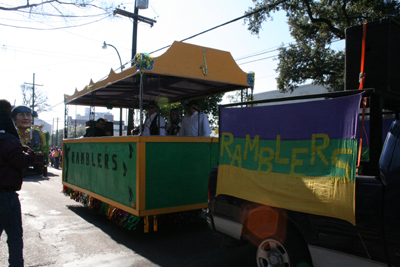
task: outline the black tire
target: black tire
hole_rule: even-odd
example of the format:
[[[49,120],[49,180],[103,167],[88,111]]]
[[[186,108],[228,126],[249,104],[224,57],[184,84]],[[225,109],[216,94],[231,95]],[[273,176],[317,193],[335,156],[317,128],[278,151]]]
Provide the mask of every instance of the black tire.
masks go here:
[[[308,247],[306,243],[302,237],[293,226],[287,228],[286,238],[283,241],[282,238],[272,236],[261,241],[257,249],[256,258],[257,263],[259,267],[313,267],[312,262]]]

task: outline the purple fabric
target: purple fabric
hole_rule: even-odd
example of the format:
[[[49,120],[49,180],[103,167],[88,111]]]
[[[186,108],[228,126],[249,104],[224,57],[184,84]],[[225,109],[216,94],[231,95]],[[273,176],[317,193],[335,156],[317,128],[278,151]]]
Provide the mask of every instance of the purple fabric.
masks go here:
[[[311,139],[312,134],[329,133],[329,139],[344,139],[355,138],[358,115],[362,94],[355,95],[331,99],[305,102],[246,108],[221,108],[220,112],[221,128],[221,133],[226,132],[231,133],[237,138],[244,138],[248,133],[252,139],[256,135],[260,135],[260,139],[273,140],[277,135],[281,135],[281,140],[302,140]]]

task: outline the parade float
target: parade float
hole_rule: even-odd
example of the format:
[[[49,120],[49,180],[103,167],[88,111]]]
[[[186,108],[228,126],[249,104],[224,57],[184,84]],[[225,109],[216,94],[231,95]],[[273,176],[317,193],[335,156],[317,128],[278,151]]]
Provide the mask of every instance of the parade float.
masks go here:
[[[28,146],[35,151],[35,159],[31,166],[37,174],[41,175],[42,174],[47,178],[48,157],[49,153],[49,133],[42,131],[43,125],[32,125],[32,120],[39,115],[30,108],[25,106],[16,106],[13,110],[11,115],[18,132],[22,145]]]
[[[69,139],[63,139],[63,179],[64,193],[115,220],[127,228],[133,229],[142,221],[145,233],[152,227],[157,231],[157,222],[160,215],[175,214],[200,210],[207,207],[207,189],[209,173],[217,162],[218,154],[218,138],[212,137],[146,136],[122,136]],[[126,108],[139,109],[142,115],[143,108],[150,101],[157,101],[160,105],[180,102],[186,100],[237,90],[252,89],[254,82],[254,73],[245,73],[238,66],[229,52],[194,45],[175,41],[166,52],[160,56],[153,58],[148,54],[139,54],[135,56],[134,66],[119,73],[115,73],[112,68],[107,78],[95,83],[91,82],[82,91],[76,91],[72,96],[65,96],[66,116],[68,112],[68,105],[82,105],[91,107]]]

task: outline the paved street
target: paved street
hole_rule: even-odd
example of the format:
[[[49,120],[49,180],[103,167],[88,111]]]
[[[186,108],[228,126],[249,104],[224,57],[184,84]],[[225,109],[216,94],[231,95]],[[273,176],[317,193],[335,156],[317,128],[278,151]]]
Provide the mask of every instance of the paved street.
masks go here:
[[[132,232],[120,227],[105,217],[94,212],[62,194],[61,171],[49,168],[49,177],[30,175],[25,178],[22,189],[19,193],[22,207],[22,215],[24,231],[24,248],[25,266],[30,267],[48,266],[55,267],[61,266],[66,267],[78,266],[87,267],[169,266],[173,267],[184,266],[223,266],[238,267],[248,266],[249,246],[226,245],[231,243],[219,235],[210,231],[204,223],[192,225],[165,228],[161,226],[158,232],[145,234]],[[8,250],[6,242],[7,237],[4,232],[0,241],[0,266],[8,266]]]

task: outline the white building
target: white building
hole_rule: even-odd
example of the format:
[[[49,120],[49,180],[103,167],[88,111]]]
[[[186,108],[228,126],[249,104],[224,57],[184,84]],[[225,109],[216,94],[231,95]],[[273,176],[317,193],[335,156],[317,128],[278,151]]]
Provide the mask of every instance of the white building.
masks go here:
[[[290,93],[282,93],[278,90],[274,90],[266,92],[255,94],[253,95],[254,100],[259,100],[270,99],[281,98],[298,96],[305,95],[328,93],[328,90],[324,87],[320,85],[308,84],[300,86]],[[285,101],[285,103],[290,103],[294,101],[298,102],[302,102],[298,100],[294,100],[292,101]],[[259,104],[262,105],[264,104]]]
[[[100,118],[103,118],[107,120],[108,121],[112,121],[114,120],[114,116],[112,113],[108,112],[95,112],[95,116],[94,120],[96,120]],[[90,108],[85,108],[85,114],[83,115],[77,114],[75,119],[81,121],[79,120],[87,121],[89,120]]]
[[[43,132],[49,132],[51,135],[52,131],[52,125],[38,118],[34,118],[34,125],[38,125],[39,126],[43,125]]]

